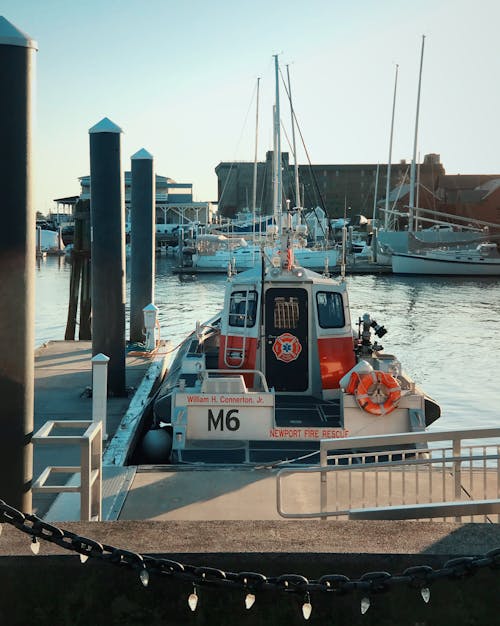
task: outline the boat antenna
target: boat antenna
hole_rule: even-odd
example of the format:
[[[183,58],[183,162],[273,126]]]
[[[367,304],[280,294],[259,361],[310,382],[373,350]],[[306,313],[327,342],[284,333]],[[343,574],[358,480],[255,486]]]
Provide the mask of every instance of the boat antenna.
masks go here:
[[[300,208],[300,197],[299,174],[296,145],[295,128],[294,113],[292,97],[290,77],[289,66],[287,63],[286,67],[287,71],[288,90],[288,94],[290,105],[291,118],[292,138],[292,143],[294,159],[294,171],[295,193],[295,199],[297,208]]]
[[[254,163],[253,168],[252,204],[253,222],[253,241],[254,247],[256,242],[256,204],[257,182],[257,167],[258,145],[258,134],[259,112],[259,99],[260,77],[258,77],[257,80],[256,107],[255,141]]]
[[[408,231],[412,233],[414,225],[413,222],[413,217],[415,205],[415,190],[416,168],[417,145],[419,114],[420,105],[421,83],[423,63],[425,39],[425,35],[422,35],[422,39],[420,63],[419,78],[418,85],[416,114],[414,136],[413,154],[411,166],[410,183],[409,211],[408,224]]]
[[[399,65],[396,63],[393,98],[393,102],[390,133],[389,152],[387,170],[386,192],[385,205],[384,227],[386,231],[389,226],[389,197],[391,185],[391,176],[392,154],[393,134],[395,114],[396,97],[397,89],[398,71]]]

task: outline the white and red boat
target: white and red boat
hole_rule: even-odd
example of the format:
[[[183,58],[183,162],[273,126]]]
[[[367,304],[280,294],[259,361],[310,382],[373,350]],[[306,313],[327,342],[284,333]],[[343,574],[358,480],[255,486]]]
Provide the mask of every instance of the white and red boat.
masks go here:
[[[276,221],[280,228],[273,253],[262,251],[260,262],[252,268],[228,279],[221,313],[197,328],[182,344],[154,402],[152,424],[141,444],[141,462],[264,462],[300,458],[318,450],[321,438],[344,438],[349,449],[349,437],[420,431],[440,416],[439,406],[424,394],[402,370],[399,361],[393,355],[385,355],[377,341],[387,331],[367,314],[359,321],[357,330],[352,328],[346,282],[329,278],[327,266],[322,274],[303,268],[294,256],[294,231],[290,216],[281,213],[280,171],[275,178],[278,183]],[[275,118],[279,120],[279,106]]]

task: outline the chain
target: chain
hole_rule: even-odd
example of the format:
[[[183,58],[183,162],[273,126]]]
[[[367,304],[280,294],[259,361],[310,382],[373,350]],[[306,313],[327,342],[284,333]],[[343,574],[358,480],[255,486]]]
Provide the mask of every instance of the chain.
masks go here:
[[[59,528],[44,521],[35,515],[24,514],[0,500],[0,524],[6,523],[34,538],[41,539],[87,558],[95,558],[120,567],[125,567],[138,571],[147,570],[148,574],[171,577],[189,582],[195,585],[206,585],[241,589],[250,592],[275,590],[283,592],[303,595],[311,592],[330,592],[341,594],[361,591],[368,595],[387,592],[396,585],[405,585],[418,589],[428,588],[435,580],[446,578],[452,580],[463,579],[472,575],[482,568],[500,569],[500,548],[494,549],[481,556],[452,558],[446,562],[439,570],[426,565],[411,567],[396,575],[384,571],[364,573],[358,580],[339,574],[327,574],[315,581],[298,574],[285,574],[275,577],[268,577],[262,573],[250,572],[232,572],[210,567],[203,567],[184,564],[168,558],[158,558],[110,546]]]

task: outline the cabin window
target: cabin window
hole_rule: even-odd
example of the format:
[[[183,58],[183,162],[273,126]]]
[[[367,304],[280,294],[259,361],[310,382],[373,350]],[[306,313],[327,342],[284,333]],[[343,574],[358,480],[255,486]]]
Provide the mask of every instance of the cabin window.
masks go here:
[[[282,297],[275,298],[274,307],[274,327],[277,329],[294,329],[298,327],[299,319],[299,298],[292,296],[288,298]]]
[[[256,324],[257,301],[257,292],[253,290],[251,291],[236,291],[231,294],[229,309],[229,325],[237,327],[252,327]]]
[[[345,324],[343,301],[341,294],[334,292],[318,292],[316,296],[319,324],[321,328],[342,328]]]

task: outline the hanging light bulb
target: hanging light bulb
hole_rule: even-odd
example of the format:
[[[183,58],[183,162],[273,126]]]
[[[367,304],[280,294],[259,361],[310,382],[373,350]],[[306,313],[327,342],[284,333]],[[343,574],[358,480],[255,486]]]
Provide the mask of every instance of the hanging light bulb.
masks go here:
[[[427,587],[422,587],[420,591],[422,597],[425,603],[428,603],[430,599],[430,589]]]
[[[139,576],[141,582],[144,587],[147,587],[149,583],[149,574],[148,570],[144,567],[140,572]]]
[[[309,591],[306,595],[304,603],[302,606],[302,611],[304,619],[307,620],[310,618],[312,611],[312,606],[310,602],[310,600]]]
[[[361,603],[361,613],[364,614],[367,612],[370,607],[371,602],[369,597],[366,596],[362,598]]]
[[[38,540],[34,535],[32,538],[32,542],[30,546],[32,552],[36,555],[39,553],[40,548],[40,544]]]
[[[189,607],[193,612],[196,610],[198,602],[198,597],[196,587],[197,586],[193,585],[193,592],[189,595],[188,599],[188,603]]]
[[[79,556],[82,564],[86,563],[89,557],[87,556],[89,555],[81,554]]]
[[[245,598],[245,608],[247,609],[251,609],[254,604],[256,600],[256,596],[255,595],[251,593],[247,593],[246,597]]]

